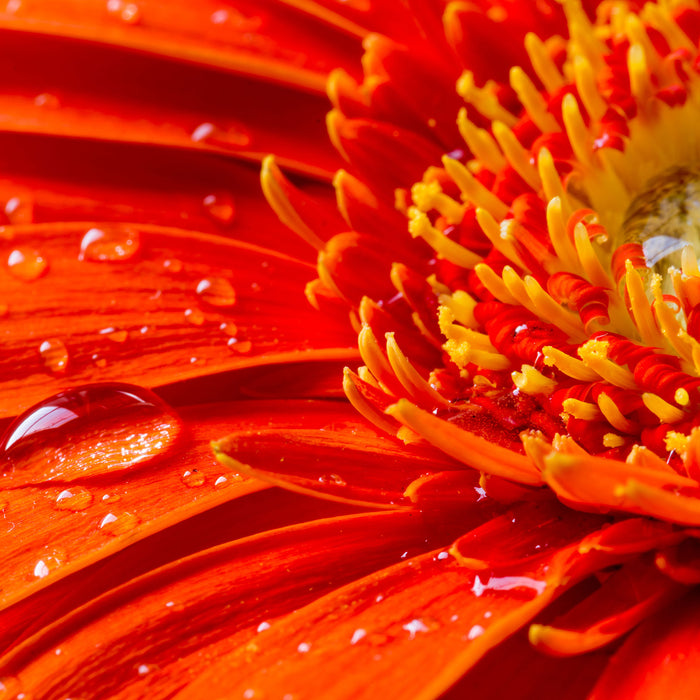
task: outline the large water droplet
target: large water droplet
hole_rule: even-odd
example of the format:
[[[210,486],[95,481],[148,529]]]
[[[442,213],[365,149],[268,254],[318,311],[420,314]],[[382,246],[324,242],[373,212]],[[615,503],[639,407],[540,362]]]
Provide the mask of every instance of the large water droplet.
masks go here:
[[[148,390],[127,384],[106,383],[88,385],[62,392],[36,405],[17,418],[7,431],[1,443],[0,481],[11,481],[13,485],[51,481],[70,482],[80,478],[102,475],[143,465],[166,452],[181,433],[181,422],[158,397]]]
[[[123,512],[117,514],[110,512],[101,519],[99,523],[99,529],[106,533],[114,536],[118,536],[126,534],[132,531],[140,524],[141,520],[136,515],[129,512]]]
[[[19,248],[14,250],[8,255],[7,264],[9,272],[14,278],[24,281],[34,281],[45,275],[49,267],[48,261],[36,250],[25,248]]]
[[[116,224],[112,225],[92,228],[82,237],[78,259],[96,262],[114,262],[127,261],[136,255],[140,247],[140,237],[138,231],[129,226]]]
[[[39,347],[39,353],[45,366],[51,373],[58,374],[64,373],[67,368],[69,359],[68,351],[65,345],[60,339],[53,338],[43,341]]]
[[[218,192],[207,195],[203,200],[204,207],[208,215],[217,223],[223,226],[227,226],[231,225],[235,217],[236,211],[233,197],[228,192]]]
[[[11,224],[16,225],[28,224],[34,222],[34,202],[30,195],[23,195],[22,197],[16,196],[9,199],[5,204],[4,211]]]
[[[219,307],[229,307],[234,305],[236,300],[235,292],[232,286],[226,279],[219,277],[208,277],[200,281],[197,286],[196,291],[202,301],[212,306]]]
[[[205,475],[197,469],[188,470],[183,473],[181,480],[188,488],[196,488],[201,486],[205,484],[206,479]]]

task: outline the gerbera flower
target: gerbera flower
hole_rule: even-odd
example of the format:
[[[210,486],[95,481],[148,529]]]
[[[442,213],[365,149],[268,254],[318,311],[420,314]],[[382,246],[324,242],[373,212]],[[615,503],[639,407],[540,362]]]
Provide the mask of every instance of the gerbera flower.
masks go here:
[[[0,108],[6,116],[0,185],[5,208],[3,414],[8,420],[0,496],[3,550],[1,691],[8,697],[433,697],[471,692],[487,697],[642,697],[693,692],[698,566],[698,266],[696,257],[700,148],[697,137],[699,9],[691,0],[637,5],[625,2],[327,3],[292,2],[228,6],[115,2],[25,5],[11,0],[0,23],[11,64]],[[345,169],[322,138],[326,89],[333,106],[325,124]],[[344,401],[338,401],[341,366],[347,363]],[[259,160],[268,210],[257,192]]]

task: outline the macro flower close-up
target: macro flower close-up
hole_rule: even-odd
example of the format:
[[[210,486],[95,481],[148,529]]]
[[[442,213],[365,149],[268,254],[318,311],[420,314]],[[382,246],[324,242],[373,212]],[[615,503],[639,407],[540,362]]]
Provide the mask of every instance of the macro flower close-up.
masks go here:
[[[172,0],[7,0],[0,12],[0,417],[3,431],[0,471],[0,700],[411,698],[550,699],[695,698],[700,658],[700,4],[694,0]]]

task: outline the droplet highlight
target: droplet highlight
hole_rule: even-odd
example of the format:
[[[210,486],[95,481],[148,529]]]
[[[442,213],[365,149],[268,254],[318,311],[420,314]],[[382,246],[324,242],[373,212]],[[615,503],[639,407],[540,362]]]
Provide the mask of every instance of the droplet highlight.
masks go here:
[[[39,347],[39,354],[47,370],[54,374],[61,374],[65,372],[68,366],[69,360],[69,354],[66,346],[60,339],[52,338],[42,342]]]
[[[230,283],[226,279],[219,277],[209,277],[201,280],[197,285],[196,292],[200,299],[207,304],[216,307],[230,307],[235,304],[236,298],[234,289]]]
[[[138,231],[132,227],[123,225],[113,225],[91,228],[86,232],[81,241],[78,257],[80,261],[101,262],[119,262],[131,260],[138,252],[140,248],[140,237]]]
[[[141,522],[139,517],[129,512],[125,512],[117,514],[110,512],[101,519],[99,525],[99,529],[107,534],[114,536],[121,536],[133,531]]]
[[[102,475],[141,466],[165,454],[181,434],[181,422],[163,401],[147,389],[122,383],[105,383],[88,385],[62,392],[37,404],[18,417],[8,429],[0,444],[0,481],[18,485],[59,480],[68,482],[81,478]]]
[[[233,223],[236,213],[235,203],[232,195],[226,192],[217,192],[205,196],[203,200],[203,205],[206,212],[210,218],[218,224],[225,227],[229,226]]]
[[[27,282],[35,281],[43,276],[48,272],[49,266],[48,260],[40,253],[35,250],[27,248],[18,248],[11,251],[7,260],[7,265],[10,275],[16,279]]]
[[[189,308],[185,310],[184,315],[188,323],[195,326],[200,326],[204,323],[205,319],[204,314],[198,309],[193,309]]]
[[[86,488],[79,486],[75,486],[62,490],[57,496],[55,502],[56,509],[61,510],[73,511],[75,512],[85,510],[90,507],[94,499],[92,493]]]
[[[185,471],[181,477],[181,481],[189,488],[194,488],[201,487],[206,482],[206,478],[204,474],[196,469]]]

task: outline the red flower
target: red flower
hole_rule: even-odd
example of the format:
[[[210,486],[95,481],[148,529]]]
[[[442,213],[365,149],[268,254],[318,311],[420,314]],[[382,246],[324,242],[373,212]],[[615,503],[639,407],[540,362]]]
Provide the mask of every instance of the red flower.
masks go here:
[[[698,505],[697,201],[699,187],[697,7],[681,1],[645,5],[611,2],[301,2],[219,5],[110,2],[11,3],[0,18],[7,69],[0,105],[3,121],[0,198],[5,204],[0,408],[8,424],[0,482],[0,540],[6,568],[0,590],[0,697],[418,697],[649,697],[694,694]],[[346,171],[323,137],[325,125]],[[325,89],[333,106],[324,126]]]

